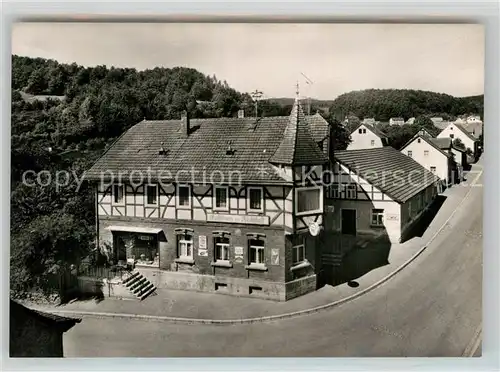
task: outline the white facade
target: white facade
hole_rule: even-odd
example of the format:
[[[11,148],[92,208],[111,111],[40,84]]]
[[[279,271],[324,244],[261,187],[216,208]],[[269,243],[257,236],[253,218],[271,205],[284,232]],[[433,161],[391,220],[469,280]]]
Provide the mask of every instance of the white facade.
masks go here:
[[[365,149],[382,147],[384,146],[382,138],[376,134],[364,125],[362,123],[356,130],[352,132],[350,137],[352,142],[348,145],[347,150]]]
[[[438,176],[441,180],[445,181],[448,180],[450,173],[450,169],[449,158],[442,152],[419,136],[415,138],[401,150],[402,153],[412,158],[425,168]]]
[[[474,151],[475,147],[475,141],[472,139],[465,133],[457,127],[455,123],[451,123],[438,134],[437,138],[451,138],[453,142],[453,140],[459,138],[464,145],[472,151]]]
[[[390,118],[389,123],[391,125],[401,125],[405,124],[405,122],[403,118]]]

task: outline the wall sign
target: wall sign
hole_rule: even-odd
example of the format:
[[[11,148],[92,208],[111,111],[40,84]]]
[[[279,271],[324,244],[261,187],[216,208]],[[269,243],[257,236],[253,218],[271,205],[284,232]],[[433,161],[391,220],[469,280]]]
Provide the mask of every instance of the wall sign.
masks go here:
[[[240,262],[240,263],[243,262],[243,256],[244,248],[240,246],[235,246],[234,249],[235,261]]]
[[[207,240],[205,235],[200,235],[199,238],[199,249],[202,250],[206,250],[207,248]]]
[[[397,221],[399,220],[399,216],[396,214],[387,214],[386,216],[386,220],[389,221]]]
[[[279,265],[279,249],[277,248],[273,248],[271,251],[271,265]]]
[[[205,235],[201,235],[199,236],[198,251],[198,256],[206,257],[208,256],[207,243],[206,237]]]
[[[241,215],[223,214],[207,213],[207,222],[218,222],[233,223],[246,224],[269,225],[270,223],[269,216],[263,216]]]

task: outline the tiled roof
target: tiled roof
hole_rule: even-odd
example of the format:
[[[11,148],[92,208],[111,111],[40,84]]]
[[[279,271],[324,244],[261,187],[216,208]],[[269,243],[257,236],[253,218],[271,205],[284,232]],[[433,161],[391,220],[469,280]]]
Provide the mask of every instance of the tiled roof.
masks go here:
[[[19,303],[11,299],[10,302],[10,308],[11,316],[14,314],[18,315],[25,314],[34,317],[47,324],[51,326],[57,327],[61,332],[65,332],[75,325],[76,323],[80,323],[81,319],[77,318],[73,318],[65,317],[49,313],[43,312],[26,307]]]
[[[285,128],[282,140],[269,162],[276,164],[291,165],[308,165],[323,164],[328,160],[314,140],[312,135],[305,120],[305,116],[297,98],[294,103],[288,124]]]
[[[474,136],[466,129],[460,124],[455,123],[453,124],[471,139],[471,140],[475,141],[479,140]]]
[[[451,138],[429,138],[429,140],[441,149],[450,149],[452,146],[452,142]]]
[[[401,203],[405,202],[426,188],[439,181],[439,178],[411,158],[391,147],[376,148],[342,151],[338,151],[334,154],[336,160],[357,174],[389,196],[395,201]]]
[[[224,118],[190,119],[191,132],[187,138],[180,132],[182,120],[144,121],[137,124],[124,133],[85,174],[87,180],[99,180],[104,175],[117,177],[120,171],[125,179],[134,175],[134,179],[151,175],[151,179],[171,180],[177,175],[177,182],[209,182],[211,173],[217,182],[224,183],[221,177],[228,181],[228,177],[248,183],[284,183],[283,179],[269,162],[284,139],[285,130],[291,123],[289,116],[257,118],[248,117],[240,118]],[[297,153],[303,161],[316,161],[316,158],[326,159],[317,144],[328,134],[328,123],[318,115],[304,117],[299,123]],[[232,155],[226,154],[229,146],[235,151]],[[158,153],[161,148],[167,151],[165,155]],[[307,129],[306,124],[310,125],[312,134]],[[309,132],[305,145],[302,143]]]

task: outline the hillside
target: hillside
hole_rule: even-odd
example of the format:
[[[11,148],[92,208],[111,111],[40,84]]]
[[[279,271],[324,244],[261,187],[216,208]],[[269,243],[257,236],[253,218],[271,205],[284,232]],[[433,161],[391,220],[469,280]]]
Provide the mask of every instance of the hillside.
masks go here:
[[[433,115],[442,116],[446,119],[452,118],[464,114],[479,114],[482,118],[484,109],[484,95],[467,97],[455,97],[445,94],[419,90],[399,89],[367,89],[369,90],[354,91],[340,95],[332,103],[329,110],[342,118],[348,115],[354,115],[360,118],[374,117],[378,121],[387,121],[392,117],[402,117],[406,120],[411,117],[428,116]]]

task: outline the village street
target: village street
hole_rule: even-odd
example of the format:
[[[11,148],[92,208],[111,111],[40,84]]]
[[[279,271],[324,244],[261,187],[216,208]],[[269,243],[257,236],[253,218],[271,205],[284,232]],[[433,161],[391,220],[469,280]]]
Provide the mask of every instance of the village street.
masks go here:
[[[482,174],[476,179],[477,183],[445,227],[418,258],[396,276],[380,287],[350,302],[315,314],[277,321],[244,325],[189,325],[150,321],[87,317],[65,335],[65,357],[104,357],[235,356],[315,356],[334,357],[449,356],[461,356],[470,346],[481,327],[482,275],[482,250],[483,178]],[[474,180],[483,166],[474,165],[475,174],[471,172],[469,182]],[[474,348],[471,352],[478,356],[479,351]]]

